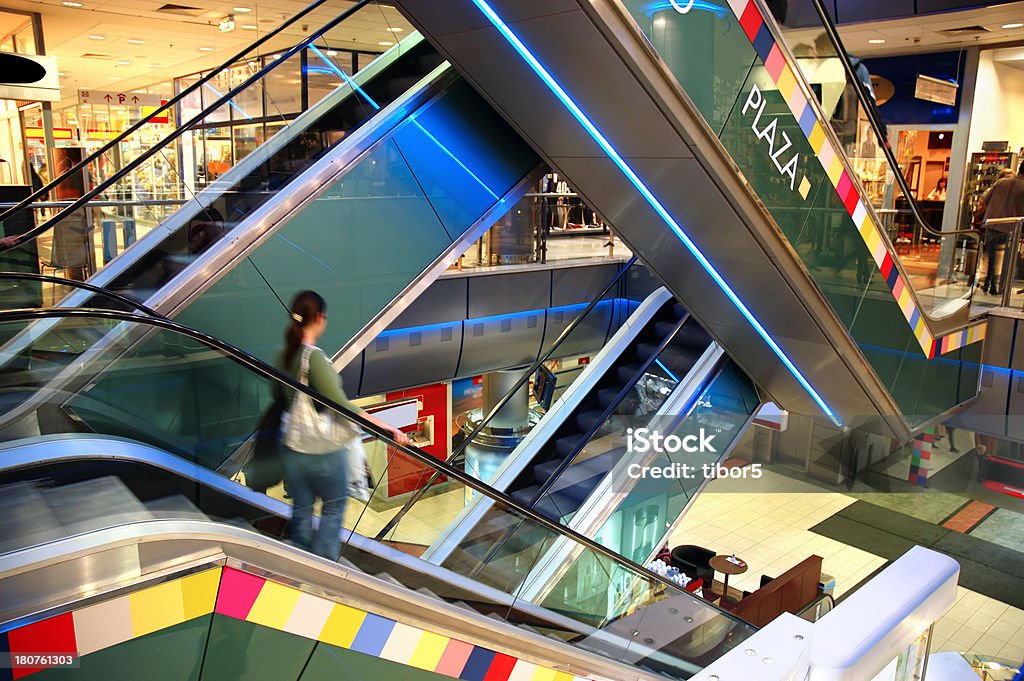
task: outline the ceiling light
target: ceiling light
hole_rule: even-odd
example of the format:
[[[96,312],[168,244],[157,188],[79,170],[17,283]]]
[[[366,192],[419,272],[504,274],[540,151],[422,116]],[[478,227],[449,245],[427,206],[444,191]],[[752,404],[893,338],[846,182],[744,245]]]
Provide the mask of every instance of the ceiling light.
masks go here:
[[[117,65],[126,66],[131,64],[131,62],[127,61],[119,61],[118,60]]]
[[[204,52],[210,52],[214,51],[214,47],[204,46],[203,46],[198,48],[199,51]]]
[[[131,38],[126,41],[130,44],[144,44],[144,41],[140,39],[135,38]]]
[[[394,43],[390,41],[378,41],[377,45],[382,46],[392,46]]]
[[[77,8],[83,7],[83,3],[77,2],[70,0],[66,0],[62,2],[62,6]]]
[[[237,7],[233,7],[233,11],[240,13],[248,13],[252,11],[252,9],[248,7],[245,7],[239,6]]]
[[[255,30],[258,28],[257,25],[253,24],[242,24],[241,27],[244,30]]]
[[[94,35],[88,35],[89,39],[98,40],[105,40],[107,36],[96,34],[92,34]]]
[[[273,55],[273,59],[277,60],[281,59],[281,56],[283,56],[279,53]]]
[[[325,50],[325,55],[333,57],[338,55],[338,52],[335,50]]]
[[[404,30],[403,28],[397,27],[390,27],[386,29],[388,32],[395,33],[403,32]]]
[[[1015,22],[1013,23],[1008,23],[1001,26],[1002,29],[1015,29],[1019,28],[1024,27],[1024,23]]]
[[[870,44],[883,44],[887,41],[884,39],[869,39],[868,42]]]
[[[67,74],[66,72],[58,72],[58,76],[60,77],[64,77],[68,75]]]

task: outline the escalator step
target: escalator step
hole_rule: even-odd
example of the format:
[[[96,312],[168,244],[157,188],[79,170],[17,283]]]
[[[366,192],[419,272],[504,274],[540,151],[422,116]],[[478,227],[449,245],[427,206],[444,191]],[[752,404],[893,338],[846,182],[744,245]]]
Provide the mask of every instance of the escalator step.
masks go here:
[[[572,454],[583,439],[583,433],[578,433],[560,438],[555,443],[555,448],[560,458],[566,458]]]
[[[610,387],[599,390],[597,394],[599,403],[602,407],[606,408],[611,405],[621,390],[621,387]]]
[[[710,337],[702,328],[695,324],[687,324],[676,335],[673,339],[673,345],[684,348],[696,350],[702,353],[710,343]]]
[[[677,320],[681,318],[686,315],[687,311],[683,305],[679,303],[673,303],[673,311],[676,316]]]
[[[627,364],[616,368],[616,374],[619,380],[624,384],[628,383],[639,371],[642,366],[639,364]]]
[[[599,423],[603,415],[603,410],[588,410],[577,413],[576,422],[582,433],[587,433]]]
[[[670,334],[677,324],[678,320],[673,321],[660,321],[655,323],[655,334],[659,340],[664,338]]]
[[[533,485],[517,490],[511,492],[510,496],[522,505],[529,505],[533,500],[540,488],[539,485]]]
[[[184,495],[174,495],[146,502],[145,506],[154,518],[171,519],[194,519],[205,520],[209,518]]]
[[[658,347],[659,343],[638,343],[636,346],[636,352],[638,357],[642,360],[646,360],[654,354]]]
[[[564,461],[559,459],[555,459],[535,465],[533,468],[534,477],[539,484],[545,483]]]

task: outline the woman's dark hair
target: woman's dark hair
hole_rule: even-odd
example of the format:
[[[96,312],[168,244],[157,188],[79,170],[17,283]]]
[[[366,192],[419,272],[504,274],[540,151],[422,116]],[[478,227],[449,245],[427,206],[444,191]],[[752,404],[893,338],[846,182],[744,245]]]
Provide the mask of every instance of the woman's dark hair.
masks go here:
[[[286,366],[291,363],[302,342],[303,329],[318,319],[321,314],[326,312],[326,304],[322,296],[311,290],[305,290],[295,295],[290,308],[291,322],[285,333],[285,341],[284,362]]]

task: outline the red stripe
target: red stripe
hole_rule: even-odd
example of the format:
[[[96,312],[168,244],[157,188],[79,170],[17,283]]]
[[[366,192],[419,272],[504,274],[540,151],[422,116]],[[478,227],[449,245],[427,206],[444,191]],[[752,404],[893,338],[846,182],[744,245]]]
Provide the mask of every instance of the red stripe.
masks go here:
[[[484,678],[484,681],[506,681],[508,680],[517,661],[517,658],[501,653],[497,653],[487,673]]]
[[[741,25],[749,41],[753,43],[758,32],[763,24],[763,20],[753,0],[751,0],[747,5],[740,19]]]
[[[884,257],[882,264],[880,268],[883,278],[888,279],[889,276],[894,266],[894,264],[891,255],[887,252]]]
[[[71,612],[52,617],[8,632],[8,642],[11,653],[78,653],[74,625],[73,615]],[[48,667],[26,667],[12,670],[12,678],[17,679],[30,675]]]

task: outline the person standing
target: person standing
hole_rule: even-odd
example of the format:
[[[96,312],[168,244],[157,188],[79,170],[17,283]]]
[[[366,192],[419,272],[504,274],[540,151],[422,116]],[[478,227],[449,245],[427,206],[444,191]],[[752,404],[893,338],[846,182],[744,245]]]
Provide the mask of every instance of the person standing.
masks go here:
[[[1024,218],[1024,162],[1022,162],[1015,176],[1004,177],[996,181],[979,202],[976,212],[982,214],[985,221],[998,218],[1019,217]],[[996,271],[996,259],[1000,247],[1004,247],[1013,228],[1013,223],[986,224],[985,243],[987,266],[987,273],[982,287],[985,292],[998,296],[1001,292],[1004,282],[1000,281],[1000,273]],[[1016,262],[1016,254],[1012,254],[1013,264],[1005,268],[1011,279]]]
[[[293,450],[281,443],[286,488],[293,501],[292,515],[288,527],[288,538],[300,546],[331,560],[339,559],[341,545],[341,532],[348,489],[348,448],[343,446],[336,451],[323,454],[307,453]],[[277,368],[301,381],[303,357],[308,356],[307,382],[310,388],[343,407],[360,415],[386,431],[401,445],[408,445],[410,440],[402,431],[365,412],[349,400],[344,391],[341,380],[323,351],[315,345],[327,326],[326,303],[317,292],[306,290],[296,295],[290,307],[291,322],[285,332],[285,345],[277,360]],[[314,537],[312,526],[313,506],[318,496],[322,502],[319,527]],[[294,392],[284,397],[289,406],[294,399]]]

